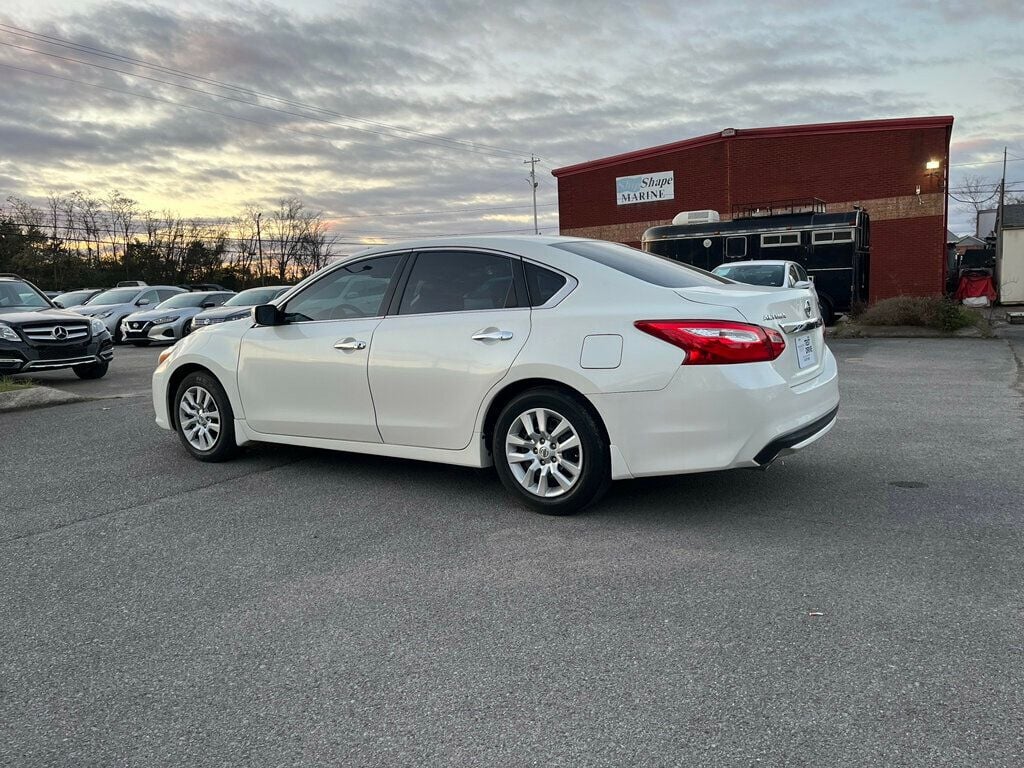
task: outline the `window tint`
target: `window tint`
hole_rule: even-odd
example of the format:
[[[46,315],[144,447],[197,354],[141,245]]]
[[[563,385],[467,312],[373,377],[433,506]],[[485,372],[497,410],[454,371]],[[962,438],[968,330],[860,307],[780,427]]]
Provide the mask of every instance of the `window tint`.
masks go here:
[[[454,252],[425,252],[418,254],[402,297],[398,314],[410,314],[486,310],[517,306],[511,259],[487,253]]]
[[[402,259],[401,253],[360,261],[335,270],[310,285],[289,301],[285,308],[286,318],[291,322],[346,319],[378,316],[381,312],[381,304],[396,270]]]
[[[159,290],[158,288],[157,292],[160,302],[165,301],[173,296],[179,295],[181,292],[167,289]]]
[[[560,274],[550,270],[528,262],[524,262],[526,280],[532,306],[540,306],[548,302],[566,283],[566,278]]]
[[[567,243],[561,243],[552,246],[586,258],[634,278],[663,287],[681,288],[714,285],[729,282],[708,272],[620,244],[602,241],[575,241]]]
[[[726,240],[726,256],[729,258],[742,258],[746,256],[747,248],[747,240],[745,236],[740,237],[728,237]]]
[[[762,247],[774,247],[794,245],[799,245],[800,241],[800,235],[797,231],[792,233],[772,234],[761,234],[761,243]]]

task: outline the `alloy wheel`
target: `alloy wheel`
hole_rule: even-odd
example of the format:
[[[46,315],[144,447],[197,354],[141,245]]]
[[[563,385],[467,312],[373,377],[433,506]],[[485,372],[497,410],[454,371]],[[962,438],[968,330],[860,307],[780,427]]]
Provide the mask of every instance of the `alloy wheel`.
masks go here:
[[[178,410],[178,419],[183,436],[192,447],[201,451],[208,451],[215,446],[221,431],[221,415],[214,397],[207,389],[198,385],[194,385],[185,390],[180,400]]]
[[[566,417],[549,408],[534,408],[521,413],[511,424],[505,438],[506,461],[515,478],[526,491],[533,495],[544,498],[554,498],[565,494],[575,487],[582,474],[584,458],[582,444],[577,431]]]

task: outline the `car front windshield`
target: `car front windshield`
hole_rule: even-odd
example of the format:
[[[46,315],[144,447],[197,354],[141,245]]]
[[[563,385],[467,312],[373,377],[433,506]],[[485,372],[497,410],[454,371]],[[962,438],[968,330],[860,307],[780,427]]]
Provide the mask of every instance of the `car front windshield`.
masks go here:
[[[262,305],[267,303],[277,296],[282,289],[279,287],[263,287],[245,290],[226,301],[223,306],[234,306],[245,307]]]
[[[785,278],[785,265],[737,265],[728,267],[721,267],[715,270],[715,274],[741,283],[764,286],[783,287]]]
[[[83,304],[92,295],[93,291],[73,291],[60,294],[54,298],[54,301],[65,307],[77,306]]]
[[[90,305],[97,306],[101,306],[123,304],[132,302],[139,293],[139,288],[128,288],[126,289],[114,289],[103,292],[89,301]]]
[[[12,309],[31,308],[45,308],[50,306],[48,301],[28,284],[20,281],[0,282],[0,311]]]
[[[198,307],[204,302],[210,299],[209,295],[204,293],[183,293],[174,296],[166,300],[157,306],[156,309],[166,310],[167,309],[179,309],[193,307]]]

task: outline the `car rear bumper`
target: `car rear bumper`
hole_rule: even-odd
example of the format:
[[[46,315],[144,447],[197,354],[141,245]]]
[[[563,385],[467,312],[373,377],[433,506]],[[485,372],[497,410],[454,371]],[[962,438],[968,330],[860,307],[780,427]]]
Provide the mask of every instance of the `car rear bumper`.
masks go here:
[[[778,457],[806,447],[827,433],[835,423],[839,399],[837,365],[827,347],[821,371],[815,378],[792,387],[767,363],[714,366],[681,366],[667,387],[658,391],[590,395],[592,401],[605,422],[613,450],[621,459],[612,470],[615,478],[676,474],[746,467],[765,467]]]

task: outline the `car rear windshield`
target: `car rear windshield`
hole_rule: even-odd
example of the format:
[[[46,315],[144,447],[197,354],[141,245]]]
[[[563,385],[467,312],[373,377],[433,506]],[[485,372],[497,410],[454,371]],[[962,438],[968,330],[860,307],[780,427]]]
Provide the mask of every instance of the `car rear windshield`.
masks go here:
[[[741,283],[765,286],[783,287],[785,280],[785,265],[738,265],[727,267],[720,267],[715,270],[715,274],[722,276]]]
[[[278,295],[284,289],[281,287],[263,287],[245,290],[227,300],[223,306],[256,306],[268,303]]]
[[[630,276],[654,285],[672,288],[686,288],[722,284],[730,282],[700,269],[620,244],[602,241],[573,241],[554,245],[554,247],[579,255]]]

